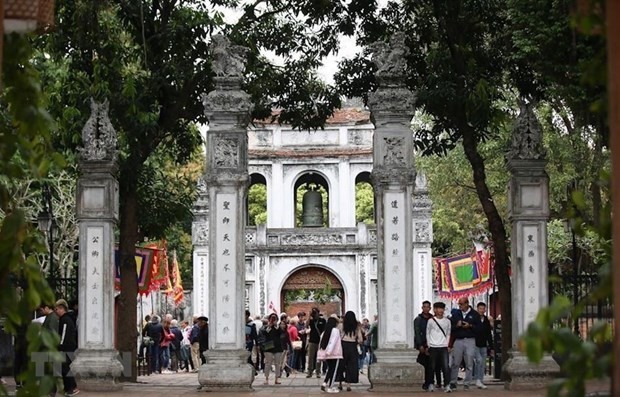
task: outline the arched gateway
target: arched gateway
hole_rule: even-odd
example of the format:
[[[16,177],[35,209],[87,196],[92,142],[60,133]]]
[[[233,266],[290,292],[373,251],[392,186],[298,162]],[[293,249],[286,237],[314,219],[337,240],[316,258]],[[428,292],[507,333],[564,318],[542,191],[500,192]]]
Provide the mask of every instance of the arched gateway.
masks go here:
[[[328,315],[333,313],[343,315],[346,306],[345,299],[345,291],[343,286],[337,276],[329,270],[318,266],[308,265],[297,270],[288,277],[281,289],[280,300],[282,303],[280,310],[287,313],[292,316],[301,311],[310,312],[313,306],[317,306],[324,313]]]

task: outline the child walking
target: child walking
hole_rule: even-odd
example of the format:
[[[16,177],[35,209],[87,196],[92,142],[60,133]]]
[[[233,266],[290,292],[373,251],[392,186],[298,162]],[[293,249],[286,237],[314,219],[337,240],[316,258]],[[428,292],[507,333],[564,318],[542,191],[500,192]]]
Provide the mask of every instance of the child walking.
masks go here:
[[[449,360],[448,356],[449,352],[448,346],[449,342],[449,337],[451,330],[451,324],[450,320],[444,317],[445,303],[441,302],[435,302],[433,306],[434,316],[429,319],[427,325],[426,335],[430,359],[431,373],[435,373],[438,368],[443,372],[444,390],[447,394],[452,391],[450,385],[450,375]],[[431,383],[428,387],[429,392],[434,392],[434,385]]]

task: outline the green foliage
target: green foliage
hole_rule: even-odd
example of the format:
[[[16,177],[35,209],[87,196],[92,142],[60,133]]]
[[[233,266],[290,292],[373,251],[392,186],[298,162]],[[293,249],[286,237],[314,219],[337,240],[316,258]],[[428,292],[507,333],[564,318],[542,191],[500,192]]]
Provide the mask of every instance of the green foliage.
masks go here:
[[[254,226],[267,223],[267,189],[266,185],[260,184],[253,184],[248,191],[248,225]]]
[[[433,202],[433,228],[434,232],[433,251],[435,256],[446,256],[468,252],[472,249],[472,234],[487,222],[484,213],[478,209],[480,205],[478,197],[474,186],[467,182],[471,180],[471,170],[461,146],[458,146],[443,156],[417,156],[416,163],[419,170],[427,176],[430,197]],[[509,176],[505,169],[504,156],[509,144],[509,130],[502,128],[501,137],[496,140],[490,140],[480,145],[480,151],[485,161],[486,167],[487,182],[494,198],[495,203],[503,218],[507,220],[507,197],[505,193]]]
[[[165,238],[169,227],[174,227],[177,223],[181,223],[185,229],[191,232],[192,206],[196,198],[196,175],[190,174],[178,164],[164,148],[158,148],[156,152],[144,163],[138,183],[139,204],[138,213],[138,219],[141,237],[152,239]]]
[[[325,56],[337,53],[339,42],[339,33],[353,34],[358,19],[375,10],[377,5],[373,2],[353,2],[349,4],[339,1],[279,0],[269,1],[260,0],[244,4],[242,14],[238,23],[228,29],[233,40],[250,48],[251,52],[248,65],[247,91],[251,94],[256,105],[254,116],[259,119],[272,117],[272,109],[282,109],[277,118],[279,122],[290,124],[295,128],[310,129],[321,128],[325,121],[340,104],[340,93],[335,89],[321,82],[315,71]],[[271,53],[279,57],[277,61],[270,61],[260,54]]]
[[[356,223],[362,222],[368,224],[375,224],[374,215],[374,191],[371,185],[366,182],[362,182],[355,185],[355,205]]]
[[[305,290],[307,289],[287,290],[285,294],[285,302],[289,303],[299,301],[312,301],[322,305],[326,304],[326,303],[341,299],[341,291],[333,289],[330,280],[326,277],[324,288],[318,289],[313,289]]]
[[[509,16],[509,34],[512,44],[510,56],[515,65],[510,71],[513,81],[522,93],[538,99],[545,99],[560,112],[564,106],[569,109],[575,128],[589,126],[597,130],[606,142],[608,133],[606,102],[606,69],[605,40],[604,36],[588,34],[579,34],[576,30],[575,22],[586,22],[585,17],[578,21],[575,17],[583,17],[575,13],[574,2],[569,0],[555,1],[511,0],[506,3]],[[593,1],[591,6],[597,6],[604,7],[600,2]],[[588,17],[597,17],[598,12],[592,12]]]
[[[63,164],[61,157],[51,151],[49,145],[49,130],[51,126],[51,119],[46,111],[37,73],[30,63],[32,48],[28,37],[13,34],[5,37],[3,64],[3,91],[0,100],[0,113],[2,117],[0,124],[0,208],[0,283],[0,313],[5,319],[4,326],[6,331],[14,335],[21,335],[25,332],[29,353],[40,351],[56,351],[57,339],[45,330],[41,330],[31,323],[32,313],[43,302],[54,302],[54,296],[43,276],[35,254],[44,252],[44,241],[35,229],[26,213],[12,194],[11,188],[24,179],[44,177],[51,166]],[[34,362],[30,361],[27,370],[17,376],[26,386],[18,391],[17,396],[48,394],[51,389],[52,380],[50,376],[38,377],[35,371]],[[6,395],[5,387],[0,385],[0,394]]]
[[[88,106],[90,96],[100,101],[107,99],[110,105],[110,119],[119,136],[120,249],[122,257],[121,275],[133,275],[133,248],[140,237],[164,236],[168,227],[189,218],[193,187],[189,178],[169,171],[166,167],[187,164],[202,140],[194,123],[206,122],[199,95],[212,89],[208,49],[208,38],[214,27],[221,23],[221,15],[208,11],[200,1],[175,1],[169,0],[154,2],[122,0],[90,1],[86,0],[56,1],[56,18],[59,22],[54,32],[39,42],[40,55],[35,62],[45,76],[44,85],[49,91],[50,112],[59,124],[54,142],[64,151],[74,154],[80,142],[80,132],[90,112]],[[135,302],[137,287],[122,276],[118,334],[119,350],[135,352],[135,306],[128,302]]]
[[[176,224],[167,228],[166,233],[166,239],[168,243],[168,251],[171,256],[172,251],[176,251],[182,283],[190,290],[193,286],[193,248],[191,236],[191,223],[187,222],[184,224]]]

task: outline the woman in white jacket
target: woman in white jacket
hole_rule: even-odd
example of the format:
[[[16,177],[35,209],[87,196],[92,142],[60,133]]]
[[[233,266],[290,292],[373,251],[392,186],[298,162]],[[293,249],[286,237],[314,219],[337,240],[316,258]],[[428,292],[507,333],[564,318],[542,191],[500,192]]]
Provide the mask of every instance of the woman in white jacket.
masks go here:
[[[338,327],[338,321],[336,318],[330,317],[327,321],[325,329],[321,337],[319,347],[318,358],[321,360],[326,360],[328,367],[327,373],[324,382],[321,387],[321,390],[326,391],[326,387],[328,393],[338,393],[339,390],[335,384],[337,374],[341,371],[339,370],[343,356],[341,339],[342,341],[341,333]]]

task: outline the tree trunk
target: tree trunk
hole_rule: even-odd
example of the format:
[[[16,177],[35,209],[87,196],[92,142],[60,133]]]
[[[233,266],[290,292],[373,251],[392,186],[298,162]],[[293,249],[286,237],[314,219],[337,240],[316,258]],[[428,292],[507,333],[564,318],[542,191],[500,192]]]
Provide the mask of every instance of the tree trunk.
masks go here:
[[[466,127],[461,128],[464,151],[473,171],[473,180],[477,194],[487,219],[493,245],[495,262],[494,269],[497,282],[502,320],[502,324],[507,325],[502,327],[502,364],[508,360],[508,352],[512,347],[512,311],[510,271],[506,232],[503,221],[496,207],[486,182],[486,178],[484,161],[478,151],[478,146],[473,129]]]
[[[135,246],[137,239],[138,222],[137,217],[138,200],[137,191],[137,180],[138,170],[127,165],[121,172],[120,183],[120,196],[122,200],[120,219],[120,241],[119,248],[121,256],[120,272],[121,276],[121,293],[118,299],[117,312],[117,349],[124,354],[131,354],[131,376],[125,376],[124,380],[137,382],[137,319],[136,302],[138,290],[135,256]],[[128,160],[126,164],[132,164]],[[128,369],[124,369],[126,374]]]

